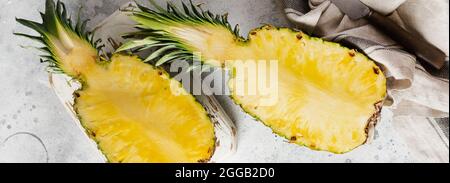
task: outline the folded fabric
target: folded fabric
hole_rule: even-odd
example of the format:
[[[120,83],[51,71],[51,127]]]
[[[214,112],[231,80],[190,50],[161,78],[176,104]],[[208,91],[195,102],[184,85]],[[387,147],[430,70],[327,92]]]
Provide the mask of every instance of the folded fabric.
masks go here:
[[[287,17],[298,29],[310,34],[321,37],[327,40],[358,48],[379,64],[388,78],[388,92],[389,96],[385,105],[393,112],[396,122],[415,119],[429,119],[449,117],[449,95],[448,62],[443,70],[430,72],[420,65],[413,54],[403,51],[400,46],[390,38],[367,21],[363,19],[355,21],[350,19],[328,0],[283,0]],[[431,43],[435,45],[448,55],[449,51],[449,19],[448,0],[440,0],[431,1],[423,0],[393,0],[380,2],[379,0],[360,0],[373,10],[385,15],[407,30],[423,37]],[[436,162],[448,161],[448,118],[444,123],[437,125],[436,134],[432,134],[428,131],[414,135],[419,138],[428,138],[432,135],[438,135],[447,134],[444,138],[443,143],[447,150],[443,155],[434,155]],[[408,142],[418,150],[426,151],[420,155],[427,162],[427,157],[434,156],[425,152],[436,152],[435,150],[421,149],[413,139]],[[397,131],[404,136],[410,136],[412,131],[404,125],[393,125],[398,127]],[[434,121],[427,126],[438,124]],[[418,120],[418,123],[424,121],[429,122],[425,120]],[[447,158],[442,158],[446,154]]]

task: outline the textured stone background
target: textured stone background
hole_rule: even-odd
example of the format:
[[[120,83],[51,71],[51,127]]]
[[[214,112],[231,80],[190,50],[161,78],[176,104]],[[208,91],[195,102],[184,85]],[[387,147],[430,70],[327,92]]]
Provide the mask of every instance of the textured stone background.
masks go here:
[[[48,75],[45,71],[46,67],[39,63],[39,58],[36,51],[22,48],[19,45],[35,45],[35,43],[12,35],[13,32],[32,32],[14,22],[14,18],[19,17],[40,21],[38,10],[44,10],[44,0],[0,0],[0,162],[101,162],[99,153],[73,121],[48,85]],[[392,129],[389,112],[384,111],[384,119],[378,127],[375,140],[372,144],[366,145],[344,155],[336,155],[324,152],[312,151],[306,148],[291,144],[271,133],[270,129],[254,121],[239,110],[234,110],[229,112],[238,125],[239,148],[237,153],[226,161],[233,162],[415,162],[416,160],[409,152],[404,143]],[[276,0],[197,0],[204,3],[204,7],[219,13],[230,12],[231,23],[239,23],[243,33],[264,23],[269,23],[279,26],[289,26],[281,11],[282,5]],[[94,26],[129,0],[65,0],[69,11],[75,13],[83,5],[82,17],[91,19],[89,26]],[[229,109],[232,104],[227,100],[221,99]]]

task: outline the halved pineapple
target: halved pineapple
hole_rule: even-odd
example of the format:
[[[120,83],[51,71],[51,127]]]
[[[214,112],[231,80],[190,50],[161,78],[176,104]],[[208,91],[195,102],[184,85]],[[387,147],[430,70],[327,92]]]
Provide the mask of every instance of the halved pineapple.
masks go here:
[[[183,3],[184,13],[175,6],[169,3],[168,9],[164,10],[153,2],[157,11],[139,5],[140,10],[134,11],[132,18],[138,23],[137,27],[142,30],[134,34],[138,39],[125,45],[119,50],[123,50],[137,47],[152,48],[158,48],[161,57],[150,56],[147,60],[154,60],[158,66],[174,59],[185,59],[196,53],[201,53],[202,62],[233,71],[229,83],[233,99],[247,112],[271,128],[276,133],[295,143],[319,150],[324,150],[339,153],[347,152],[366,142],[368,135],[368,129],[377,122],[383,101],[386,95],[386,78],[375,63],[362,54],[336,44],[311,37],[303,33],[284,28],[276,28],[270,25],[251,31],[247,40],[240,37],[238,27],[233,30],[227,20],[226,16],[215,15],[208,11],[201,11],[191,3],[190,7]],[[254,62],[262,60],[268,61],[275,60],[278,64],[278,86],[275,92],[277,100],[270,105],[261,105],[262,91],[252,94],[248,92],[239,92],[238,81],[247,84],[257,82],[258,76],[233,72],[245,66],[247,62]],[[265,70],[261,75],[270,75]],[[143,39],[148,42],[141,45]]]
[[[19,34],[39,41],[45,45],[42,49],[50,55],[44,56],[45,62],[49,62],[51,67],[72,77],[82,84],[82,88],[74,94],[75,98],[74,108],[83,126],[92,139],[96,141],[100,149],[110,162],[207,162],[212,156],[215,146],[215,137],[213,124],[202,106],[189,94],[184,90],[179,82],[170,78],[168,74],[161,69],[142,62],[138,57],[117,54],[112,56],[111,61],[107,61],[99,56],[96,43],[92,41],[92,35],[84,33],[82,23],[73,28],[68,21],[63,3],[56,4],[51,0],[47,0],[42,24],[17,18],[18,22],[39,32],[41,36],[37,37]]]

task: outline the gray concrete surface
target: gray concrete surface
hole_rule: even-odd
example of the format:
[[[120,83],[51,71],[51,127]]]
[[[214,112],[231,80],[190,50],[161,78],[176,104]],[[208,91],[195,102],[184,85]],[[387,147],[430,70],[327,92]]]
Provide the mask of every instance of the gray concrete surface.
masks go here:
[[[12,35],[13,32],[32,32],[17,24],[14,18],[18,17],[36,20],[40,20],[38,10],[44,10],[44,0],[0,0],[0,162],[100,162],[99,153],[96,149],[89,145],[89,141],[83,133],[72,120],[48,85],[48,76],[45,65],[39,63],[39,58],[36,51],[21,48],[20,45],[35,45],[35,43]],[[259,123],[255,122],[248,116],[236,109],[229,112],[238,125],[239,148],[236,154],[226,162],[364,162],[413,162],[418,161],[409,153],[405,144],[394,131],[391,124],[391,115],[389,111],[384,111],[383,120],[378,127],[375,141],[344,155],[336,155],[325,152],[317,152],[288,143],[283,139],[273,134],[270,129]],[[230,12],[231,23],[239,23],[243,33],[264,23],[269,23],[279,26],[289,26],[283,15],[281,4],[276,0],[197,0],[204,3],[204,7],[219,13]],[[83,5],[82,17],[91,19],[89,26],[94,26],[129,0],[66,0],[69,11],[75,13]],[[221,99],[227,108],[233,108],[229,100]]]

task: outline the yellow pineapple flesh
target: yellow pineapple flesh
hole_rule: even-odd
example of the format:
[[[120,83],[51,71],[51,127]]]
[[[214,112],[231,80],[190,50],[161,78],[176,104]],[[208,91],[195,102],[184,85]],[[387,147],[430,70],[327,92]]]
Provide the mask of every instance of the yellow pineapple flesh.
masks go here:
[[[262,100],[260,95],[239,94],[233,92],[233,98],[242,106],[244,110],[261,120],[264,124],[272,128],[274,132],[288,138],[292,143],[296,143],[320,150],[327,150],[332,152],[341,153],[349,151],[362,144],[367,140],[368,125],[373,122],[372,115],[378,115],[380,109],[379,105],[384,101],[386,90],[386,81],[384,75],[376,65],[365,56],[352,50],[342,47],[335,43],[325,42],[319,39],[312,38],[302,33],[284,29],[279,30],[267,25],[261,29],[252,31],[247,45],[241,49],[249,51],[233,52],[237,55],[230,54],[235,58],[252,58],[256,60],[278,60],[278,101],[272,106],[260,106],[257,102]],[[229,83],[231,90],[236,92],[235,77]],[[245,53],[250,54],[244,56],[239,53]]]
[[[100,148],[111,162],[191,162],[208,161],[214,149],[214,129],[202,106],[196,102],[194,98],[182,88],[179,82],[170,79],[168,75],[163,70],[153,68],[136,57],[115,55],[109,64],[103,67],[99,67],[83,76],[86,78],[83,89],[77,93],[75,108],[81,119],[83,124],[92,136],[98,143]]]

